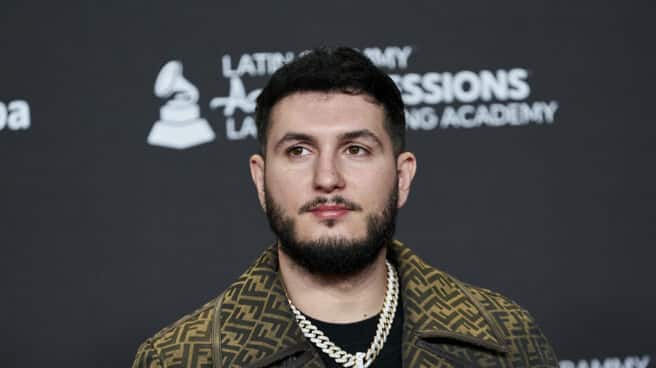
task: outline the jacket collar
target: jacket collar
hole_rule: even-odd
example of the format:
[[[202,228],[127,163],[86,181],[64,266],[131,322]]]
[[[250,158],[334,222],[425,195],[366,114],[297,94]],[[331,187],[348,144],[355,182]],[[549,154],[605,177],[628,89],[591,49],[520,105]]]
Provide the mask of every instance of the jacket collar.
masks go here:
[[[239,366],[253,368],[264,367],[295,355],[299,355],[298,364],[323,366],[311,343],[306,340],[296,322],[287,300],[278,272],[278,260],[275,246],[270,246],[218,300],[214,319],[213,350],[215,367]],[[504,337],[499,328],[481,306],[467,291],[466,287],[450,276],[428,265],[402,243],[395,241],[388,249],[388,258],[396,266],[400,276],[404,315],[404,331],[421,339],[444,338],[476,345],[499,352],[507,351]]]
[[[392,246],[388,248],[388,257],[397,267],[401,279],[404,314],[404,330],[415,335],[421,339],[442,338],[464,342],[502,353],[508,351],[505,338],[499,327],[481,305],[469,293],[466,286],[451,276],[430,266],[399,241],[394,241]]]

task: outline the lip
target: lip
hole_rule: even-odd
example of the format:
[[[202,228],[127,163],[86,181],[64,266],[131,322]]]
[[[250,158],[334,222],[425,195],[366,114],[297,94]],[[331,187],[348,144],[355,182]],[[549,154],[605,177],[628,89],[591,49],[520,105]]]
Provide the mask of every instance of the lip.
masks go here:
[[[336,205],[322,205],[317,207],[310,211],[313,215],[321,219],[336,219],[345,216],[350,210],[344,206]]]

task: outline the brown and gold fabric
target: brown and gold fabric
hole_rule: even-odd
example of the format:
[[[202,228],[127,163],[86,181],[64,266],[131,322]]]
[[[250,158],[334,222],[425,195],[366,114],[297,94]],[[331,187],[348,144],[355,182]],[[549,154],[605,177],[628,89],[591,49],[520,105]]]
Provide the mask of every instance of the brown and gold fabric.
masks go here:
[[[428,265],[400,242],[396,241],[389,248],[388,257],[399,271],[402,293],[404,317],[403,346],[403,367],[558,367],[558,362],[550,345],[527,311],[500,294],[462,283],[451,276]],[[324,367],[321,359],[313,345],[305,339],[297,325],[287,302],[278,273],[277,253],[273,246],[266,250],[244,274],[218,297],[148,339],[139,348],[132,368],[233,367]]]

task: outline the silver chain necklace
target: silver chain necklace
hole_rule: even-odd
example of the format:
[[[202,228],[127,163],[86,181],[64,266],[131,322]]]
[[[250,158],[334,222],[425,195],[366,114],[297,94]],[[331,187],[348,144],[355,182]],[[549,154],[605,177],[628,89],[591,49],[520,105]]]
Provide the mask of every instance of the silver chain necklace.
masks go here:
[[[387,275],[387,288],[382,310],[379,317],[375,336],[366,353],[358,352],[354,354],[348,353],[336,345],[320,330],[307,319],[294,305],[288,298],[289,304],[295,316],[296,320],[304,335],[326,354],[345,367],[364,368],[369,367],[380,352],[389,334],[393,321],[398,303],[399,284],[397,275],[395,270],[386,259]]]

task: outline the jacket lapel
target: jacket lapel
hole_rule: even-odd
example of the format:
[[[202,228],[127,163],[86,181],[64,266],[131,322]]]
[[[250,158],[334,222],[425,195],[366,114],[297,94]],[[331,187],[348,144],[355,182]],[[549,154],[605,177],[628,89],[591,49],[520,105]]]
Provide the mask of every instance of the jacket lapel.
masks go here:
[[[247,367],[251,368],[262,367],[288,359],[297,363],[290,366],[301,364],[320,367],[320,358],[313,350],[304,337],[290,309],[277,271],[278,263],[275,247],[271,245],[244,273],[237,281],[230,286],[218,300],[214,323],[215,329],[213,346],[215,367]]]
[[[394,241],[391,247],[389,257],[396,265],[400,275],[404,310],[404,339],[403,354],[404,366],[415,366],[420,359],[417,355],[424,353],[419,349],[426,348],[434,352],[431,346],[438,342],[449,342],[462,345],[472,345],[498,353],[504,353],[508,351],[503,334],[492,318],[484,310],[468,293],[466,287],[452,277],[428,265],[400,242]]]

